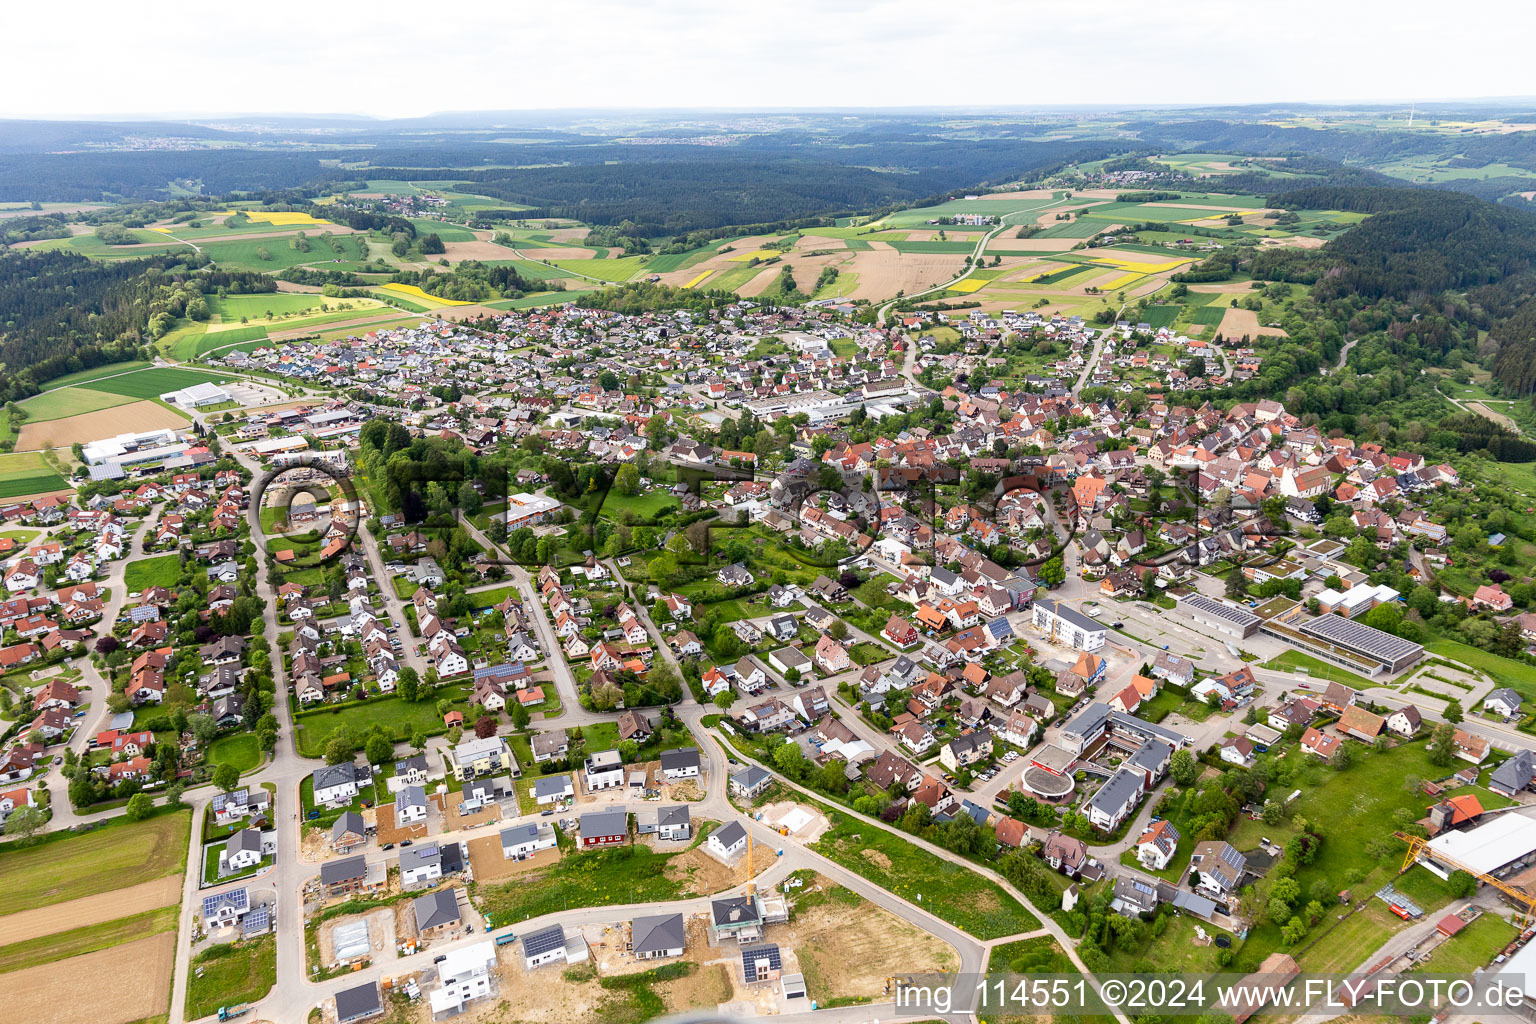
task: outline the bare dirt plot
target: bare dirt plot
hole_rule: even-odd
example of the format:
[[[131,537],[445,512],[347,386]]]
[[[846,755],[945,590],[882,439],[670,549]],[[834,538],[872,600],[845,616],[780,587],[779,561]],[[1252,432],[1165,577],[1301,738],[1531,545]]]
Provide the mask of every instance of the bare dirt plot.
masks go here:
[[[1202,293],[1209,294],[1248,293],[1253,290],[1250,282],[1241,282],[1237,283],[1199,284],[1189,285],[1189,291],[1195,293]]]
[[[443,256],[451,263],[469,260],[493,261],[515,258],[512,251],[506,247],[489,241],[476,240],[472,241],[444,242],[445,252]],[[545,252],[555,250],[540,250]]]
[[[182,890],[182,876],[172,875],[94,896],[84,897],[45,907],[41,907],[0,917],[0,945],[6,945],[78,927],[80,922],[112,920],[175,904],[179,901]]]
[[[592,252],[585,248],[565,248],[549,247],[547,248],[526,249],[520,250],[524,255],[540,261],[549,260],[555,261],[562,260],[589,260],[593,258]],[[495,245],[503,254],[495,258],[500,259],[515,258],[509,249]],[[472,243],[458,243],[468,245]]]
[[[427,824],[421,823],[397,827],[394,818],[394,808],[391,803],[376,807],[377,839],[381,846],[387,843],[397,843],[406,838],[415,839],[425,837],[428,833]]]
[[[470,840],[468,844],[471,864],[475,881],[484,884],[514,875],[547,869],[560,860],[561,854],[557,848],[539,851],[523,861],[505,859],[502,855],[499,835],[493,835]]]
[[[180,428],[186,425],[186,418],[155,402],[144,400],[112,408],[51,421],[24,424],[17,441],[16,451],[37,451],[50,444],[54,447],[67,449],[75,443],[85,443],[127,432],[142,432],[164,427]]]
[[[685,977],[672,981],[653,985],[652,990],[665,1002],[668,1012],[679,1013],[689,1010],[712,1010],[733,997],[732,965],[724,963],[711,963],[703,965]]]
[[[1288,237],[1278,238],[1264,238],[1260,239],[1260,245],[1293,247],[1307,249],[1317,249],[1323,247],[1325,239],[1301,235],[1293,235]]]
[[[744,297],[753,297],[759,295],[770,287],[782,272],[782,268],[778,266],[773,266],[763,270],[749,281],[736,289],[737,294]]]
[[[832,898],[797,915],[789,924],[766,928],[765,939],[778,943],[781,949],[792,949],[806,978],[810,997],[823,1003],[832,998],[884,996],[886,979],[896,973],[954,970],[959,960],[952,946],[871,903],[853,896],[854,903],[845,898]],[[814,884],[825,887],[830,883],[819,877]]]
[[[983,200],[1004,200],[1048,198],[1054,194],[1050,189],[1034,189],[1005,192],[989,193],[980,195],[976,198]],[[1077,195],[1085,195],[1088,193],[1073,193]]]
[[[790,837],[805,842],[812,842],[819,838],[831,826],[826,816],[810,806],[788,801],[768,805],[762,808],[763,819],[772,825],[788,827]]]
[[[321,286],[311,285],[279,280],[277,283],[277,292],[302,293],[310,294],[322,292]]]
[[[1226,310],[1219,327],[1219,332],[1226,338],[1246,336],[1250,337],[1263,336],[1289,337],[1283,329],[1260,326],[1256,311],[1235,307],[1231,307]]]
[[[70,1024],[88,1019],[93,1024],[127,1024],[165,1013],[169,1008],[176,939],[175,930],[54,963],[12,972],[6,976],[8,991],[6,1009],[7,1019],[35,1024]]]
[[[433,793],[429,798],[437,807],[443,819],[444,825],[443,831],[460,831],[472,829],[479,826],[498,822],[502,819],[500,805],[492,805],[473,814],[462,816],[458,816],[456,807],[451,816],[447,806],[447,801],[443,795]]]
[[[987,243],[987,251],[1024,252],[1062,252],[1070,249],[1073,239],[1031,238],[1019,238],[1008,236],[1007,232]]]
[[[504,1005],[517,1008],[517,1018],[531,1024],[568,1024],[590,1020],[598,1004],[605,998],[606,993],[594,980],[582,982],[567,981],[560,964],[530,971],[525,968],[520,945],[497,947],[500,970],[500,998]]]
[[[723,891],[746,882],[750,876],[748,872],[748,859],[743,853],[732,866],[725,865],[703,851],[702,847],[695,847],[669,860],[665,869],[667,877],[678,880],[690,879],[695,892],[702,894],[711,894]],[[766,867],[768,861],[754,852],[754,865]]]
[[[1493,410],[1483,403],[1479,402],[1467,403],[1468,409],[1518,434],[1519,429],[1513,420],[1506,415]]]
[[[847,268],[857,276],[857,286],[849,298],[883,299],[893,297],[899,290],[911,294],[948,281],[963,267],[963,254],[903,254],[888,248],[858,252]]]

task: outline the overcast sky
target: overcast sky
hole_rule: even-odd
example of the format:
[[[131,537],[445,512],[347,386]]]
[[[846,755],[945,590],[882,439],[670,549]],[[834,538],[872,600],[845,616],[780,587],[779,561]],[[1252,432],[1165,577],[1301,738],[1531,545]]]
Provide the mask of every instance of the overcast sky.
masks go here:
[[[347,113],[406,118],[444,110],[639,107],[927,106],[1216,103],[1282,101],[1400,101],[1526,95],[1533,91],[1528,48],[1536,18],[1527,3],[1485,0],[1467,7],[1420,0],[1187,1],[1161,6],[1106,0],[1086,5],[1049,0],[775,0],[753,4],[716,0],[464,0],[436,3],[377,0],[362,5],[290,0],[229,4],[167,0],[148,5],[109,0],[57,0],[6,4],[7,63],[0,116],[23,117],[260,112]]]

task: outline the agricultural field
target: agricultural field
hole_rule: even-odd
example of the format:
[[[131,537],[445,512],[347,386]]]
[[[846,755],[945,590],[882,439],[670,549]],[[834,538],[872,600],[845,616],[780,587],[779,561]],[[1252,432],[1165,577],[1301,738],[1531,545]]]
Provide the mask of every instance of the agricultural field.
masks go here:
[[[81,387],[68,387],[45,392],[23,401],[19,404],[26,414],[26,422],[35,423],[66,418],[125,404],[133,400],[127,397]]]
[[[381,291],[387,293],[391,302],[403,297],[406,301],[402,304],[420,309],[423,305],[427,309],[438,307],[470,305],[473,303],[446,299],[431,295],[416,285],[397,283],[389,283],[381,286]]]
[[[8,1012],[14,1019],[60,1024],[85,1017],[106,1024],[128,1024],[164,1014],[168,1010],[181,893],[190,833],[191,811],[158,814],[137,824],[120,817],[86,834],[55,832],[27,842],[0,847],[0,872],[8,881],[0,890],[0,966],[10,991]],[[66,1002],[57,997],[64,988],[73,993]],[[92,978],[92,985],[79,986],[81,977]]]
[[[39,452],[19,452],[0,455],[0,498],[13,498],[64,490],[69,487],[68,481],[56,471]]]
[[[15,445],[18,451],[35,452],[50,447],[66,450],[76,443],[85,443],[127,432],[166,428],[182,428],[188,423],[187,418],[169,406],[156,400],[129,400],[107,408],[57,419],[24,423]],[[106,394],[101,392],[86,392],[93,394]]]
[[[222,383],[230,379],[227,373],[179,368],[156,368],[134,371],[121,375],[91,382],[88,389],[138,399],[151,399],[168,392],[205,382]]]

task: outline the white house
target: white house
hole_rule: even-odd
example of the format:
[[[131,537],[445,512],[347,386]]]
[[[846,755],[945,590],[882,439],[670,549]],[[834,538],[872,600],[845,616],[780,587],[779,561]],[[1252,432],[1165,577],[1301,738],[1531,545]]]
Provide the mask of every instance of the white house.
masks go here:
[[[1035,629],[1055,641],[1082,651],[1097,651],[1104,646],[1107,636],[1107,627],[1056,600],[1042,599],[1033,604],[1032,623]]]
[[[396,825],[414,824],[425,821],[427,816],[427,801],[423,786],[407,785],[396,794],[394,809]]]
[[[1149,870],[1156,871],[1165,869],[1174,855],[1181,835],[1172,823],[1166,819],[1153,824],[1136,842],[1136,855],[1139,862]]]
[[[256,829],[243,829],[229,838],[219,856],[219,875],[232,874],[258,866],[262,858],[262,839],[260,831]]]
[[[553,826],[546,823],[524,823],[501,830],[500,837],[504,859],[522,860],[541,850],[553,848],[557,845],[557,837]]]
[[[608,750],[595,753],[586,759],[584,767],[585,780],[588,791],[595,791],[622,786],[625,782],[622,758],[618,750]]]
[[[667,781],[673,782],[691,778],[698,778],[700,774],[700,750],[695,747],[684,748],[664,751],[659,755],[662,774]]]
[[[352,761],[316,769],[312,776],[312,783],[315,802],[325,804],[347,804],[357,797],[360,787],[368,781],[370,774],[366,768],[360,768]]]
[[[748,841],[747,833],[740,822],[732,821],[711,833],[706,842],[709,851],[724,860],[729,860],[745,849]]]
[[[1484,710],[1506,718],[1511,717],[1518,714],[1522,703],[1519,695],[1510,688],[1498,688],[1491,691],[1485,699],[1482,706]]]

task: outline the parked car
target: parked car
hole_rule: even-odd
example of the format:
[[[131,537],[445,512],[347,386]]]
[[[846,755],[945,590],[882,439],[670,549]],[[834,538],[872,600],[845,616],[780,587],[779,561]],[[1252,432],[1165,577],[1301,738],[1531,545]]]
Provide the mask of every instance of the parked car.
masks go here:
[[[413,840],[408,838],[409,839],[402,840],[399,845],[402,847],[408,847],[413,845]]]

